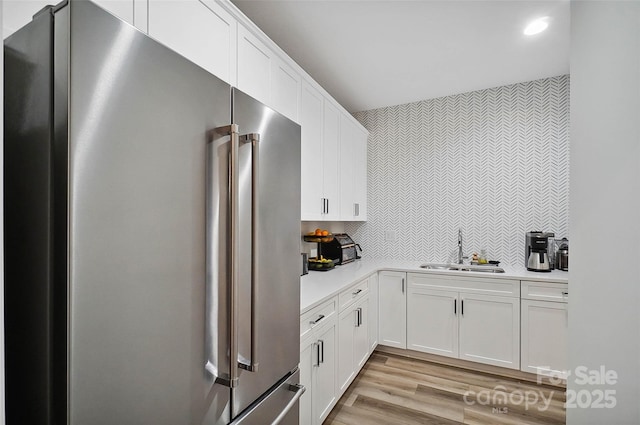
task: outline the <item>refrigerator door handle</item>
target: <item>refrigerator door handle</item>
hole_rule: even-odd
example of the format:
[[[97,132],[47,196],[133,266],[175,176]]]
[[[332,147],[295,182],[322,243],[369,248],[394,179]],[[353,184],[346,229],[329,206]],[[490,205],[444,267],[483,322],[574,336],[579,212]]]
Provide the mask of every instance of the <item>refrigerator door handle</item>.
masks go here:
[[[239,249],[237,240],[238,228],[238,178],[239,134],[237,124],[231,124],[227,126],[215,128],[212,132],[217,136],[230,136],[229,176],[230,206],[230,275],[228,283],[229,297],[228,331],[229,341],[228,375],[220,372],[220,367],[217,363],[215,353],[209,353],[205,367],[206,371],[214,377],[216,383],[232,388],[237,387],[239,379],[238,362],[238,333],[237,329],[238,317],[238,271],[237,262]],[[211,339],[220,334],[217,329],[211,329],[212,325],[210,320],[206,320],[207,334]],[[206,278],[207,293],[213,292],[212,283],[209,278]],[[214,220],[211,216],[212,211],[207,211],[206,223],[210,223]],[[214,308],[207,303],[207,309]],[[207,274],[211,267],[207,264]],[[206,315],[209,316],[209,310]]]
[[[303,394],[305,393],[306,389],[303,385],[299,384],[289,384],[289,390],[296,393],[293,397],[284,408],[280,413],[274,420],[271,425],[275,425],[279,424],[282,420],[295,405]]]
[[[259,364],[258,359],[257,326],[258,284],[257,286],[258,277],[257,273],[258,269],[258,222],[259,200],[259,150],[260,134],[256,133],[251,133],[240,136],[240,143],[251,143],[252,160],[251,197],[251,313],[251,329],[250,360],[246,363],[239,361],[238,365],[241,369],[257,373]]]

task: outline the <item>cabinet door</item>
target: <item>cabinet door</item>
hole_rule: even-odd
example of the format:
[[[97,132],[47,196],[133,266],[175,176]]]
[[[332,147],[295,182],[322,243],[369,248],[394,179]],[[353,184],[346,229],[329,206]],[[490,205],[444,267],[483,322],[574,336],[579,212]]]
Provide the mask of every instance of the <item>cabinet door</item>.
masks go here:
[[[340,120],[340,113],[338,109],[326,99],[324,100],[323,134],[322,157],[323,189],[324,196],[327,200],[327,205],[325,214],[323,219],[336,221],[340,219],[339,184],[339,142]]]
[[[374,274],[369,277],[369,316],[368,326],[369,338],[370,352],[373,352],[378,344],[378,307],[379,302],[378,287],[378,274]]]
[[[418,351],[451,357],[458,357],[458,315],[460,311],[460,303],[457,292],[433,290],[418,288],[414,288],[410,286],[407,301],[407,348]]]
[[[300,384],[304,386],[306,389],[305,393],[301,396],[299,404],[299,416],[301,425],[312,425],[312,399],[313,395],[312,380],[312,374],[315,355],[314,349],[315,345],[313,340],[311,340],[301,344],[300,363]]]
[[[568,342],[567,320],[567,303],[562,303],[527,300],[521,300],[521,307],[521,370],[527,372],[558,376],[566,379]]]
[[[134,0],[93,0],[93,2],[109,12],[132,25],[134,24]]]
[[[301,220],[321,220],[323,216],[322,167],[323,167],[322,156],[323,105],[323,96],[310,85],[302,82],[300,117],[302,146],[301,147],[302,166],[301,171]]]
[[[378,277],[379,297],[379,344],[399,348],[406,349],[406,273],[400,272],[380,272]]]
[[[271,62],[273,54],[270,49],[254,36],[244,26],[238,25],[238,46],[237,55],[238,59],[237,70],[237,85],[239,89],[265,104],[270,105],[271,97]]]
[[[335,321],[319,332],[317,341],[320,345],[320,359],[319,366],[315,367],[314,375],[313,402],[313,414],[315,423],[321,424],[328,415],[336,402],[336,324]]]
[[[346,114],[342,114],[340,126],[340,170],[340,221],[350,221],[354,220],[355,210],[355,169],[354,162],[356,147],[356,141],[354,137],[355,132],[354,125]]]
[[[353,307],[349,307],[339,315],[338,332],[339,337],[338,346],[338,371],[337,375],[338,389],[339,395],[346,390],[355,374],[355,366],[354,361],[355,357],[354,350],[354,337],[357,324],[357,310]]]
[[[354,134],[354,152],[353,156],[354,170],[354,198],[355,208],[354,219],[357,221],[367,221],[367,186],[368,182],[367,165],[367,147],[368,133],[364,130],[356,126]]]
[[[369,352],[369,334],[368,330],[369,318],[369,297],[366,296],[356,304],[356,316],[359,320],[356,321],[353,341],[354,361],[355,375],[363,367],[368,358]]]
[[[520,300],[517,298],[501,297],[460,293],[461,302],[459,324],[459,358],[472,361],[515,369],[520,369]]]
[[[277,111],[294,121],[299,123],[299,108],[301,88],[301,79],[300,75],[278,58],[274,57],[272,61],[271,86],[271,106]]]
[[[149,35],[231,85],[236,85],[236,32],[237,24],[234,18],[226,12],[212,0],[184,0],[180,1],[164,0],[149,0]]]

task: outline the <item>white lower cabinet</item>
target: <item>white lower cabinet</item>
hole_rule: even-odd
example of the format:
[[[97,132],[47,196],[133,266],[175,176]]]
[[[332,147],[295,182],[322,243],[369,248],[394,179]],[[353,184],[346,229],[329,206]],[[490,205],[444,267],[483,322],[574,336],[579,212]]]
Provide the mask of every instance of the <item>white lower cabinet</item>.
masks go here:
[[[369,339],[370,353],[374,350],[378,344],[379,309],[379,297],[378,274],[374,273],[369,278],[369,327]]]
[[[300,366],[300,384],[305,387],[306,391],[299,399],[299,421],[301,425],[309,425],[314,424],[312,408],[313,388],[313,377],[314,355],[315,341],[311,339],[301,341]]]
[[[568,366],[567,358],[568,320],[568,306],[567,302],[568,294],[567,284],[541,284],[533,282],[522,281],[521,320],[522,329],[521,342],[521,371],[566,378]]]
[[[441,276],[429,276],[411,273],[407,275],[408,283],[407,316],[407,348],[419,351],[514,369],[520,369],[520,316],[519,281]]]
[[[321,425],[337,402],[365,364],[373,350],[370,330],[372,325],[370,311],[371,307],[370,294],[371,285],[375,285],[374,297],[377,293],[377,274],[373,274],[343,290],[339,295],[301,315],[301,341],[300,382],[307,390],[300,400],[300,425]]]
[[[520,369],[520,298],[513,298],[496,296],[461,293],[460,298],[461,308],[459,326],[459,358],[461,359],[514,369]]]
[[[378,344],[403,349],[407,349],[407,321],[406,284],[407,274],[403,272],[381,271],[378,275],[378,295],[379,299],[378,322]]]
[[[301,316],[301,333],[300,380],[306,391],[300,399],[300,425],[320,425],[326,418],[338,399],[338,395],[336,391],[337,345],[337,318],[336,309],[337,301],[335,298]]]
[[[408,317],[407,336],[407,348],[413,350],[451,357],[458,357],[458,317],[457,313],[459,305],[458,292],[434,290],[413,287],[410,283],[407,302]]]
[[[368,316],[369,306],[369,301],[368,294],[359,297],[357,302],[346,308],[340,313],[338,329],[339,341],[338,368],[338,390],[340,394],[346,390],[368,358],[369,352]]]
[[[300,380],[307,390],[300,400],[300,425],[321,425],[362,368],[378,344],[428,353],[507,368],[566,378],[567,358],[567,284],[453,275],[380,271],[350,286],[331,299],[301,315],[301,343]]]

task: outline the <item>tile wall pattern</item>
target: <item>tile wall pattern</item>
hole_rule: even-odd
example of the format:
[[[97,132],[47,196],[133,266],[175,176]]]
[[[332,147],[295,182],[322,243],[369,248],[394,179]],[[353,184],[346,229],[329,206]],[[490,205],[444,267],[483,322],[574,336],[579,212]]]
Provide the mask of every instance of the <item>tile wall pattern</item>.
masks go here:
[[[457,253],[457,230],[462,227],[465,256],[484,247],[489,258],[511,265],[523,265],[525,232],[531,230],[553,231],[559,237],[568,236],[569,215],[569,75],[560,76],[356,113],[356,117],[370,132],[368,143],[368,217],[367,223],[348,223],[344,228],[362,247],[366,256],[425,261],[451,261]],[[395,231],[396,241],[385,241],[385,231]]]

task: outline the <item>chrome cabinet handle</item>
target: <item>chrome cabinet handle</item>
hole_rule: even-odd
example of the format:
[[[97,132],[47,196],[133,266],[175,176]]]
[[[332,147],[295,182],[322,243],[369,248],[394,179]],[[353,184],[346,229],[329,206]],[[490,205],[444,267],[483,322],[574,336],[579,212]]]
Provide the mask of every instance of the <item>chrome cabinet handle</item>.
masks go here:
[[[354,203],[354,216],[359,216],[359,203]]]
[[[464,300],[461,300],[461,315],[464,316]]]
[[[356,327],[360,327],[362,324],[362,308],[360,307],[356,309],[357,316],[356,314],[357,321],[356,322]]]
[[[327,198],[321,198],[322,202],[322,209],[321,213],[324,214],[328,214],[329,210],[329,199]]]
[[[362,292],[362,289],[358,289],[358,290],[352,293],[352,297],[354,297],[358,295],[358,294]]]
[[[251,143],[251,159],[252,163],[251,192],[251,308],[250,357],[250,361],[247,363],[239,362],[239,367],[250,372],[257,372],[259,364],[258,359],[257,316],[258,296],[258,278],[257,274],[258,252],[258,223],[259,201],[259,147],[260,135],[257,133],[251,133],[240,136],[239,141],[243,143]]]
[[[320,345],[318,342],[314,342],[312,345],[312,349],[315,348],[316,354],[316,362],[314,365],[315,367],[319,367],[320,365]]]
[[[403,295],[405,292],[405,280],[406,279],[402,278],[401,284],[401,288]]]
[[[318,340],[319,345],[320,349],[320,353],[319,364],[320,366],[320,363],[324,363],[324,341],[322,340]]]
[[[309,322],[312,325],[314,325],[321,321],[321,320],[325,318],[325,315],[321,315],[323,314],[319,315],[317,319]]]
[[[305,387],[299,384],[289,384],[289,390],[295,392],[293,397],[287,404],[280,413],[274,420],[271,425],[275,425],[279,424],[282,420],[289,412],[304,393],[305,393],[306,389]]]
[[[458,300],[454,299],[454,315],[457,315],[457,301]]]

